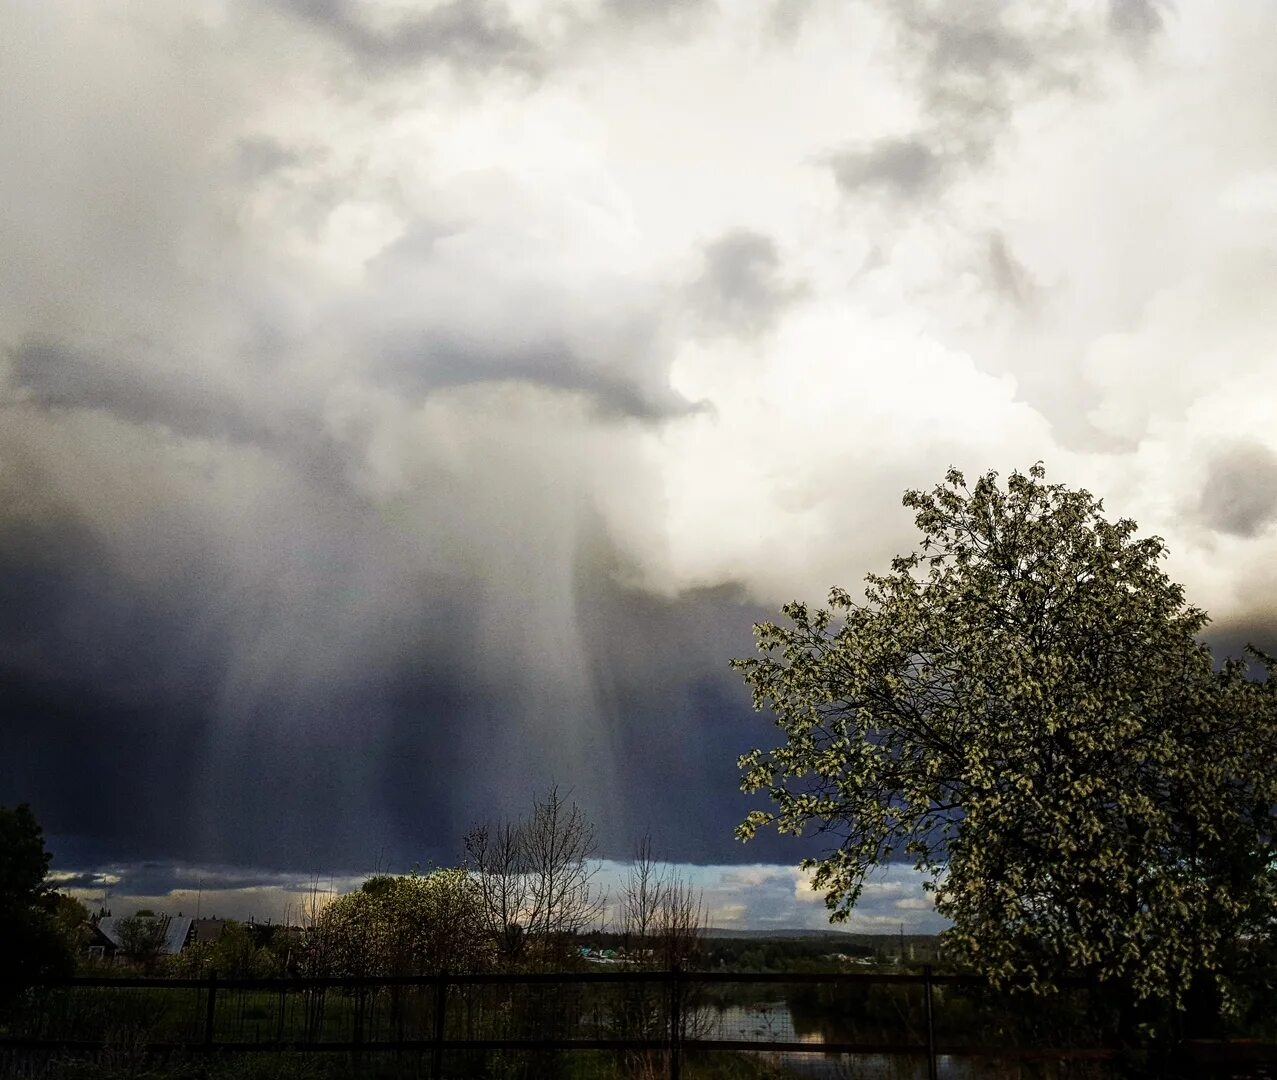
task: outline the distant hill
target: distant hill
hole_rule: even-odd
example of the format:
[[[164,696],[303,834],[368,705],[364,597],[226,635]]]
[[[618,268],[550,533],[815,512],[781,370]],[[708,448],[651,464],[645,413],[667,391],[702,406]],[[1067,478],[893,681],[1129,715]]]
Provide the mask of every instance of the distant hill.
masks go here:
[[[714,927],[707,927],[703,933],[708,938],[754,939],[833,938],[847,940],[853,936],[849,932],[831,929],[805,929],[797,928],[757,930]]]
[[[898,948],[902,936],[897,933],[858,933],[834,929],[814,929],[786,928],[754,930],[714,927],[705,929],[705,938],[766,940],[825,939],[839,943],[877,948]],[[906,934],[902,937],[906,945],[933,944],[939,939],[937,934]]]

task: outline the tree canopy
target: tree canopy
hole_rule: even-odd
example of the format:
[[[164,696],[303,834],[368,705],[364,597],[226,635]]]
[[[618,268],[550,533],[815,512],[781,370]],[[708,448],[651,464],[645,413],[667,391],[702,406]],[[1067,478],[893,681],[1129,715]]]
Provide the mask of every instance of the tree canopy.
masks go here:
[[[488,935],[479,888],[465,870],[441,869],[422,875],[415,873],[403,876],[377,875],[360,890],[340,896],[323,909],[306,940],[313,973],[359,976],[374,975],[413,975],[483,971],[494,960],[494,949]]]
[[[1000,484],[992,472],[970,486],[956,469],[932,490],[905,493],[922,536],[918,550],[893,560],[889,573],[867,576],[863,602],[835,587],[824,610],[793,602],[782,609],[786,621],[755,626],[759,656],[732,661],[753,691],[755,707],[772,711],[785,741],[741,757],[743,791],[767,793],[771,807],[752,811],[737,833],[746,840],[767,824],[789,833],[823,832],[838,841],[825,855],[805,860],[836,921],[846,919],[873,867],[904,858],[928,875],[938,911],[953,922],[945,937],[951,955],[1003,982],[1047,991],[1063,975],[1082,975],[1125,988],[1133,999],[1178,1008],[1193,980],[1210,982],[1229,1008],[1246,945],[1272,936],[1277,915],[1277,853],[1273,831],[1277,789],[1277,684],[1272,659],[1253,652],[1271,675],[1266,685],[1249,679],[1245,662],[1229,661],[1217,670],[1198,636],[1208,621],[1160,567],[1167,549],[1159,537],[1140,538],[1132,520],[1109,521],[1090,493],[1047,482],[1041,464]]]
[[[169,923],[167,917],[159,917],[148,909],[143,909],[134,915],[120,919],[117,925],[121,951],[128,960],[140,966],[148,972],[152,971],[164,952],[167,932]]]
[[[0,806],[0,925],[5,926],[7,935],[4,964],[6,981],[11,981],[10,990],[23,981],[70,974],[73,964],[72,947],[57,918],[59,898],[46,878],[51,857],[44,845],[42,829],[27,803],[12,808]],[[4,996],[5,988],[0,986],[0,999]]]

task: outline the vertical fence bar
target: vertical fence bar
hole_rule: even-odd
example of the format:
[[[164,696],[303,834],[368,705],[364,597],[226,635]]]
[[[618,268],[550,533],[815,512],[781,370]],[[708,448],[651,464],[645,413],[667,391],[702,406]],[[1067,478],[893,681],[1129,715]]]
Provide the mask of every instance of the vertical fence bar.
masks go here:
[[[935,1035],[932,971],[932,964],[927,964],[923,966],[924,980],[924,990],[928,1067],[928,1080],[937,1080],[938,1074],[938,1068]]]
[[[217,975],[215,970],[210,973],[207,986],[207,993],[204,1040],[205,1046],[210,1046],[214,1040],[215,1013],[217,982]]]
[[[679,964],[674,964],[670,971],[670,1033],[669,1072],[670,1080],[680,1080],[681,1066],[682,1020],[682,998],[681,973]]]
[[[363,1076],[363,1063],[362,1050],[364,1019],[364,1004],[365,990],[361,985],[354,989],[353,997],[354,1013],[353,1017],[352,1038],[353,1047],[352,1056],[352,1068],[355,1076]]]
[[[434,1022],[434,1044],[431,1076],[433,1080],[442,1080],[443,1070],[443,1045],[446,1014],[447,980],[446,974],[440,974],[435,981]]]

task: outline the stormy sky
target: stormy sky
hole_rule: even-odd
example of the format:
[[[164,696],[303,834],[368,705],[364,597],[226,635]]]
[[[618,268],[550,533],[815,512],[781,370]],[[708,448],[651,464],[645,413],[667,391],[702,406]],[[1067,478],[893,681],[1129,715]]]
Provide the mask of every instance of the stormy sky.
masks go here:
[[[749,803],[737,791],[736,755],[773,735],[725,663],[751,649],[750,625],[786,600],[855,584],[913,542],[901,491],[937,481],[947,466],[1005,472],[1044,460],[1050,479],[1084,485],[1171,546],[1168,570],[1213,617],[1212,642],[1233,653],[1248,641],[1277,650],[1277,125],[1276,8],[1266,0],[952,3],[935,0],[211,0],[58,4],[17,0],[0,10],[0,736],[0,803],[32,802],[69,882],[162,898],[202,883],[229,893],[457,859],[464,829],[558,781],[592,813],[605,859],[624,859],[643,830],[706,886],[718,922],[821,920],[800,886],[793,841],[731,837]],[[876,885],[864,917],[924,924],[927,906],[894,871]]]

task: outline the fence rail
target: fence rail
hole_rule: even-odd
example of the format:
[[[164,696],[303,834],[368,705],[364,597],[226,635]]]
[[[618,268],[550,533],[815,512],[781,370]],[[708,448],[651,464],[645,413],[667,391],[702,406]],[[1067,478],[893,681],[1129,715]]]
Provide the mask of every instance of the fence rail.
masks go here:
[[[103,990],[139,991],[138,1012],[165,1019],[167,1037],[157,1038],[154,1023],[131,1045],[148,1053],[265,1052],[351,1053],[414,1052],[430,1059],[429,1075],[440,1080],[447,1054],[506,1051],[543,1052],[598,1051],[658,1055],[670,1080],[679,1080],[685,1055],[721,1052],[781,1055],[868,1055],[911,1058],[935,1080],[941,1058],[1018,1061],[1106,1061],[1118,1055],[1112,1046],[1062,1044],[1006,1046],[938,1038],[936,990],[989,988],[979,976],[935,974],[928,965],[919,973],[749,973],[618,970],[614,971],[295,978],[130,978],[91,976],[42,981],[36,986],[28,1025],[0,1033],[0,1050],[93,1052],[109,1045],[106,1026],[90,1039],[82,1029],[106,1023],[99,1014]],[[845,1038],[737,1038],[703,1023],[716,1007],[694,993],[725,984],[749,987],[779,986],[829,988],[834,992],[883,986],[915,994],[907,1039]],[[1199,1057],[1277,1061],[1277,1047],[1251,1043],[1228,1049],[1188,1048]],[[581,991],[604,987],[613,995],[600,1003]],[[185,990],[185,1010],[172,1007]],[[1066,988],[1085,991],[1087,985],[1077,981]],[[520,987],[534,989],[532,994],[514,995]],[[560,995],[541,992],[551,986],[560,988]]]

